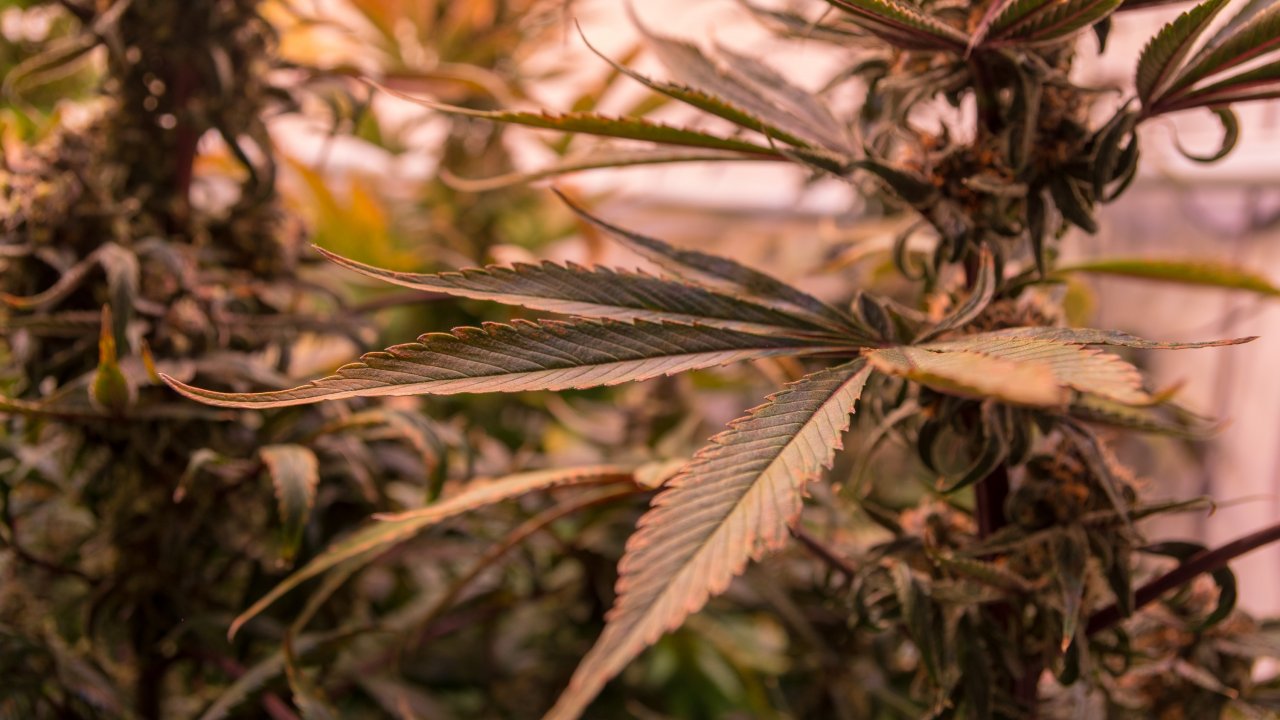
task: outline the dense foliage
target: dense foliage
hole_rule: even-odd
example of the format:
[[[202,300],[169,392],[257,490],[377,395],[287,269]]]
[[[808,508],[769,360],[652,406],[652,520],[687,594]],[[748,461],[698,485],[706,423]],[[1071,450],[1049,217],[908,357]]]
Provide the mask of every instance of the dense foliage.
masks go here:
[[[1265,716],[1278,708],[1275,689],[1252,678],[1255,659],[1276,654],[1276,642],[1236,608],[1230,558],[1280,536],[1272,527],[1220,549],[1144,537],[1142,519],[1205,507],[1207,500],[1149,497],[1111,449],[1117,429],[1200,439],[1214,427],[1145,382],[1136,353],[1229,346],[1249,339],[1163,344],[1113,330],[1067,327],[1058,286],[1070,271],[1120,272],[1275,293],[1263,280],[1225,267],[1106,260],[1063,269],[1056,257],[1069,228],[1096,231],[1098,207],[1121,196],[1139,170],[1139,126],[1165,114],[1206,107],[1223,121],[1222,158],[1240,133],[1231,105],[1280,95],[1280,4],[1251,0],[1203,40],[1226,0],[1207,0],[1163,28],[1141,52],[1133,97],[1110,108],[1070,77],[1079,37],[1091,28],[1104,45],[1111,15],[1152,2],[1001,0],[973,3],[829,0],[823,19],[745,5],[784,37],[833,44],[854,57],[819,93],[796,86],[763,62],[719,46],[713,54],[638,26],[675,81],[656,80],[605,57],[613,72],[734,127],[733,133],[597,113],[588,95],[568,114],[516,111],[439,85],[455,66],[425,78],[436,98],[418,98],[396,52],[381,73],[386,91],[459,119],[442,165],[458,187],[489,190],[586,169],[654,163],[770,161],[853,184],[885,212],[912,218],[888,255],[906,283],[850,286],[835,304],[737,262],[622,229],[564,197],[585,231],[606,233],[659,269],[641,272],[545,261],[427,273],[385,269],[328,250],[320,254],[351,272],[414,290],[440,321],[474,322],[441,298],[492,301],[566,319],[511,315],[371,352],[325,377],[282,391],[299,331],[359,333],[363,326],[302,275],[302,239],[276,201],[272,149],[261,119],[273,102],[288,110],[338,87],[353,105],[361,90],[339,66],[294,87],[268,84],[273,37],[251,1],[232,9],[134,1],[72,12],[107,51],[106,89],[115,99],[85,131],[60,131],[6,177],[5,291],[8,367],[4,534],[15,582],[3,597],[5,645],[18,674],[6,708],[48,713],[158,716],[211,696],[204,717],[222,717],[280,675],[303,717],[358,716],[378,706],[397,716],[610,716],[656,712],[680,716],[826,717]],[[695,388],[664,376],[747,360],[788,382],[693,453]],[[533,10],[521,3],[449,4],[415,19],[445,53],[508,45],[503,23]],[[483,255],[503,216],[539,203],[527,188],[482,200],[433,184],[428,209],[466,208],[449,252]],[[214,130],[241,164],[236,200],[211,211],[188,202],[196,140]],[[537,173],[514,173],[494,131],[476,120],[610,138],[597,147],[551,142],[561,159]],[[523,395],[515,402],[432,400],[432,417],[460,413],[452,425],[425,418],[413,404],[364,397],[579,390],[650,379],[651,383],[605,395]],[[524,458],[540,404],[588,439],[590,465],[563,466],[545,440]],[[518,547],[524,560],[501,582],[475,583]],[[401,40],[396,19],[369,11],[383,43]],[[561,668],[598,626],[603,630],[571,676]],[[828,101],[850,85],[866,95],[851,113]],[[256,700],[273,716],[293,713],[271,689]],[[483,508],[456,536],[436,527]],[[263,582],[298,555],[304,562],[282,582]],[[941,102],[961,109],[953,122],[929,114]],[[231,62],[163,62],[184,52]],[[583,430],[624,416],[618,433]],[[718,595],[715,616],[692,615]],[[621,549],[639,502],[648,505]],[[330,542],[374,509],[373,520]],[[72,525],[75,537],[38,537]],[[644,673],[623,673],[644,653]],[[216,637],[229,628],[235,655]],[[40,522],[57,511],[78,519]]]

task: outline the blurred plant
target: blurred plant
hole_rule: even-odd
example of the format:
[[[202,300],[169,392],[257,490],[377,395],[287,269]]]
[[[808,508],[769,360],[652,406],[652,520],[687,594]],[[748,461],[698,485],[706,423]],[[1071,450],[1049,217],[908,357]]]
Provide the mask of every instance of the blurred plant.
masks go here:
[[[758,715],[1029,718],[1062,708],[1116,716],[1266,714],[1276,698],[1251,687],[1254,658],[1277,653],[1274,643],[1251,642],[1255,626],[1235,610],[1231,558],[1280,537],[1280,525],[1214,550],[1186,543],[1147,543],[1135,524],[1146,517],[1204,507],[1204,500],[1148,501],[1108,448],[1104,427],[1200,437],[1211,425],[1149,389],[1135,365],[1100,348],[1178,349],[1244,342],[1155,343],[1116,331],[1059,327],[1060,310],[1046,291],[1070,270],[1118,272],[1256,290],[1259,279],[1231,268],[1115,262],[1057,270],[1057,245],[1069,226],[1095,231],[1097,207],[1122,195],[1139,168],[1138,126],[1167,113],[1208,107],[1227,131],[1216,161],[1230,151],[1240,132],[1231,104],[1277,96],[1280,8],[1268,0],[1252,0],[1205,42],[1198,42],[1226,1],[1207,0],[1153,36],[1137,64],[1136,94],[1095,125],[1098,93],[1069,79],[1078,33],[1093,27],[1103,44],[1112,14],[1155,3],[1007,0],[976,4],[882,0],[829,0],[837,19],[813,23],[795,14],[748,7],[783,30],[858,49],[857,62],[827,86],[860,80],[867,98],[852,118],[838,119],[820,94],[801,89],[764,64],[723,47],[710,57],[694,46],[640,29],[678,82],[657,81],[616,63],[615,69],[658,92],[737,126],[732,135],[585,110],[562,114],[472,108],[437,100],[414,101],[447,114],[650,144],[591,148],[526,178],[600,167],[691,161],[780,161],[856,184],[917,216],[892,251],[901,274],[919,282],[909,305],[858,291],[847,312],[729,259],[683,249],[610,225],[571,203],[582,219],[654,261],[673,277],[546,263],[428,275],[386,271],[326,252],[330,259],[359,273],[416,289],[523,306],[574,318],[459,328],[369,354],[329,376],[292,389],[258,393],[210,391],[166,378],[180,392],[215,407],[271,408],[349,397],[565,389],[614,384],[744,360],[800,357],[804,374],[717,436],[662,485],[620,560],[616,599],[600,637],[546,717],[579,717],[610,680],[762,556],[794,535],[828,572],[827,581],[773,586],[773,609],[837,658],[821,666],[866,669],[856,690],[819,673],[819,700],[796,667]],[[454,513],[553,485],[603,483],[601,471],[526,475],[466,489],[452,499],[386,516],[323,553],[241,615],[234,631],[307,579],[338,572]],[[913,473],[929,479],[924,498],[904,508],[858,486],[852,496],[807,485],[832,466],[858,404],[875,424],[864,427],[864,455],[891,438],[915,448]],[[888,535],[855,553],[847,547],[856,506]],[[974,109],[972,122],[924,119],[939,100]],[[810,521],[800,524],[804,493],[820,497]],[[1164,572],[1141,557],[1170,555],[1180,563]],[[794,598],[816,590],[819,601],[797,612]],[[807,530],[827,526],[828,540]]]
[[[162,389],[158,374],[246,389],[277,386],[295,372],[315,369],[314,349],[376,340],[368,315],[383,304],[348,309],[330,281],[314,272],[303,253],[306,230],[276,195],[277,158],[267,121],[303,108],[323,91],[275,53],[280,34],[259,2],[67,1],[6,6],[4,39],[5,95],[0,193],[4,209],[0,289],[0,389],[0,713],[3,717],[220,717],[251,698],[267,716],[293,717],[282,690],[309,716],[336,696],[348,707],[394,711],[432,701],[401,692],[394,677],[356,665],[326,684],[298,671],[296,660],[313,652],[344,660],[341,649],[353,643],[364,653],[395,655],[405,642],[396,628],[427,634],[461,629],[449,605],[432,611],[425,595],[444,577],[493,566],[499,554],[478,565],[455,541],[432,573],[410,573],[325,592],[328,606],[287,606],[264,631],[228,646],[224,633],[232,613],[369,512],[441,495],[457,477],[535,464],[548,423],[532,412],[487,413],[482,428],[428,418],[414,401],[374,406],[361,402],[261,416],[201,410]],[[524,537],[598,501],[574,496],[542,513],[535,498],[504,516],[525,521]],[[338,632],[306,633],[298,615],[345,621]],[[584,527],[607,526],[628,508],[615,506],[581,521]],[[368,619],[405,598],[417,602],[393,620]],[[662,413],[636,421],[639,439],[649,423],[670,428]],[[510,54],[520,44],[509,33],[498,47]],[[612,469],[610,478],[630,477],[630,467]],[[488,591],[500,607],[504,585]],[[491,538],[482,523],[473,535]],[[614,500],[634,490],[610,490]]]

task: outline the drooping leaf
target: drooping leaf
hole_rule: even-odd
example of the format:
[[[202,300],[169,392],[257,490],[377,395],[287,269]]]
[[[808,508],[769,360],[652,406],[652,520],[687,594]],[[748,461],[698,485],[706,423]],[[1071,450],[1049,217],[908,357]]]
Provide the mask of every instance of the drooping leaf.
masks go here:
[[[1213,611],[1191,630],[1194,632],[1199,632],[1213,627],[1228,617],[1235,608],[1238,597],[1237,579],[1229,566],[1223,566],[1213,571],[1211,575],[1219,590],[1218,601]],[[1165,541],[1141,548],[1142,552],[1172,557],[1181,562],[1185,562],[1200,553],[1207,552],[1207,548],[1199,543],[1182,541]]]
[[[1227,0],[1208,0],[1183,13],[1172,22],[1164,26],[1160,32],[1148,41],[1139,58],[1136,74],[1136,84],[1139,98],[1144,105],[1148,105],[1163,85],[1174,75],[1201,35],[1208,27],[1213,19],[1227,4]]]
[[[1190,152],[1183,147],[1179,141],[1175,144],[1181,154],[1188,159],[1200,163],[1213,163],[1227,156],[1235,147],[1239,139],[1240,131],[1239,120],[1231,108],[1221,107],[1211,110],[1223,125],[1224,133],[1222,141],[1218,150],[1208,155],[1198,155]]]
[[[369,266],[317,247],[320,253],[337,264],[372,278],[413,289],[493,301],[563,314],[626,321],[675,322],[761,333],[800,333],[821,334],[829,331],[796,315],[687,283],[659,278],[645,273],[613,270],[601,267],[587,268],[572,264],[560,265],[547,261],[539,265],[519,264],[509,267],[494,266],[435,274],[421,274],[389,271]]]
[[[451,333],[427,333],[414,342],[363,355],[360,361],[342,366],[332,375],[291,389],[254,393],[225,393],[196,388],[163,375],[165,382],[187,397],[220,407],[257,408],[281,407],[351,397],[557,390],[611,385],[751,359],[832,351],[840,346],[798,338],[767,337],[732,330],[646,322],[515,320],[511,324],[487,323],[481,328],[456,328]]]
[[[989,250],[983,248],[979,260],[979,270],[976,280],[968,298],[946,317],[916,341],[924,342],[950,331],[964,326],[979,316],[991,301],[998,287],[999,282],[993,257]]]
[[[828,3],[849,14],[854,22],[871,33],[898,47],[913,50],[946,50],[963,53],[968,44],[968,38],[963,32],[927,14],[915,5],[910,5],[893,0],[827,0]]]
[[[1076,640],[1076,632],[1081,625],[1087,565],[1089,554],[1088,540],[1083,528],[1078,525],[1072,525],[1053,537],[1054,570],[1053,574],[1057,579],[1061,594],[1063,618],[1061,642],[1061,650],[1065,652],[1069,644]]]
[[[479,110],[451,105],[433,100],[411,96],[382,86],[377,86],[383,91],[419,105],[444,113],[550,130],[635,140],[671,145],[744,153],[764,157],[779,157],[779,152],[767,146],[735,138],[723,137],[692,129],[672,126],[638,118],[617,118],[591,113],[550,114],[537,112]]]
[[[266,445],[259,449],[259,456],[274,487],[282,529],[282,562],[291,562],[299,547],[314,504],[319,477],[319,462],[313,451],[305,446],[294,444]]]
[[[633,474],[629,469],[618,466],[597,466],[592,467],[536,471],[518,474],[495,480],[469,482],[460,492],[422,509],[378,518],[375,522],[342,538],[288,577],[235,619],[228,630],[228,636],[233,638],[243,625],[283,596],[306,581],[322,574],[342,563],[359,558],[368,559],[411,538],[432,525],[464,513],[512,498],[538,491],[565,487],[630,482]]]
[[[476,193],[490,191],[587,170],[661,164],[711,162],[727,162],[785,160],[780,156],[773,158],[729,151],[709,150],[672,147],[638,148],[597,146],[574,152],[536,170],[509,173],[485,178],[464,178],[453,175],[444,168],[440,169],[441,177],[448,185],[464,192]]]
[[[1280,290],[1264,276],[1247,268],[1213,260],[1178,260],[1150,258],[1105,258],[1058,267],[1054,273],[1063,274],[1079,272],[1084,273],[1108,275],[1189,285],[1241,290],[1247,291],[1270,297],[1280,296]]]
[[[1032,363],[1020,363],[977,352],[958,350],[942,352],[909,346],[874,349],[865,355],[871,365],[882,372],[917,382],[945,393],[966,397],[992,398],[1013,404],[1046,407],[1065,406],[1070,397],[1069,391],[1062,385],[1048,366]]]
[[[565,692],[545,718],[564,720],[579,717],[603,686],[645,649],[726,588],[747,563],[786,543],[789,527],[799,515],[805,485],[830,466],[870,370],[860,359],[810,375],[791,385],[712,440],[656,498],[631,538],[619,567],[618,596],[601,637],[580,664]]]
[[[848,316],[814,297],[759,271],[744,266],[730,259],[696,251],[676,248],[661,240],[635,233],[609,223],[591,214],[560,192],[555,193],[582,219],[608,233],[626,246],[676,275],[698,283],[707,284],[727,292],[739,293],[774,308],[797,313],[832,329],[856,333],[860,331]]]
[[[1142,379],[1138,369],[1118,356],[1080,345],[1063,343],[1045,339],[992,337],[984,333],[956,340],[925,345],[927,349],[947,352],[960,351],[982,354],[1023,365],[1031,364],[1049,369],[1059,385],[1082,393],[1086,392],[1127,404],[1144,404],[1152,401],[1151,396],[1142,389]]]
[[[125,308],[132,309],[132,303],[122,303],[123,298],[131,300],[136,291],[140,272],[137,256],[131,251],[113,242],[106,242],[82,260],[64,271],[53,285],[40,293],[24,297],[0,292],[0,302],[13,309],[30,310],[48,307],[66,298],[79,287],[95,268],[101,267],[106,275],[117,317],[127,317]]]

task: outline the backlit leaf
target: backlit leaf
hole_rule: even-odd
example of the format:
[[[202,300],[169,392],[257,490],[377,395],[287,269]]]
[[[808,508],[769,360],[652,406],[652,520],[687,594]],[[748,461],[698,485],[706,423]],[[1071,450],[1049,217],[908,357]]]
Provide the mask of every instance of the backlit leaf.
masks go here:
[[[616,466],[591,467],[537,471],[518,474],[495,480],[478,480],[467,483],[459,492],[423,509],[387,516],[339,540],[287,578],[235,619],[227,633],[232,638],[244,624],[296,587],[344,562],[358,558],[367,559],[413,537],[429,526],[475,509],[533,492],[561,487],[630,482],[633,476],[629,469]]]
[[[280,407],[351,397],[558,390],[612,385],[744,360],[830,351],[839,347],[810,340],[760,336],[732,330],[644,322],[516,320],[510,324],[486,323],[482,328],[460,327],[449,333],[427,333],[414,341],[362,356],[360,361],[343,366],[332,375],[292,389],[255,393],[225,393],[195,388],[163,375],[167,384],[190,398],[221,407],[257,408]]]
[[[804,487],[830,465],[870,371],[861,359],[807,376],[774,396],[712,440],[664,490],[639,522],[619,566],[618,596],[599,641],[581,662],[567,689],[545,718],[563,720],[578,717],[607,682],[650,645],[702,607],[710,597],[723,592],[748,562],[782,546],[801,510]]]
[[[325,257],[338,264],[372,278],[409,288],[523,306],[533,309],[571,315],[619,320],[663,321],[764,333],[779,332],[825,333],[825,329],[795,315],[684,282],[663,279],[643,273],[544,262],[540,265],[518,264],[511,267],[494,266],[435,274],[421,274],[390,271],[372,267],[317,248]]]

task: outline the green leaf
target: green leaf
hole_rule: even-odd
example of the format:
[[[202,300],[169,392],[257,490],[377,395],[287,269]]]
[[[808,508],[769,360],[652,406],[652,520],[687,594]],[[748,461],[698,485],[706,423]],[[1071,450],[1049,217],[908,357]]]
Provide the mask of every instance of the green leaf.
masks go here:
[[[771,307],[800,315],[829,328],[857,335],[861,331],[846,314],[799,290],[768,275],[742,265],[733,260],[692,250],[678,249],[663,241],[635,233],[609,223],[591,214],[562,193],[555,191],[562,201],[582,219],[614,237],[627,247],[680,277],[724,291],[742,295]]]
[[[643,148],[612,147],[607,144],[576,151],[536,170],[510,173],[484,178],[464,178],[453,175],[444,167],[439,170],[442,179],[451,187],[464,192],[474,193],[490,191],[587,170],[662,164],[705,162],[782,161],[783,157],[768,158],[755,154],[745,154],[736,152],[669,147]]]
[[[1045,42],[1058,39],[1088,27],[1110,15],[1122,4],[1123,0],[1054,0],[1046,2],[1034,0],[1030,2],[1014,3],[1004,15],[996,20],[989,35],[991,39],[988,44],[997,45],[1012,41],[1023,43]]]
[[[1098,274],[1198,286],[1213,287],[1248,291],[1271,297],[1280,297],[1280,290],[1264,276],[1246,268],[1214,260],[1201,260],[1197,259],[1177,260],[1137,258],[1103,258],[1056,268],[1055,274],[1083,273]]]
[[[570,469],[544,470],[518,474],[495,480],[475,480],[467,483],[461,491],[425,508],[395,515],[377,516],[379,520],[339,540],[288,577],[235,619],[229,628],[228,636],[233,638],[243,625],[293,589],[310,579],[318,576],[347,561],[365,562],[392,547],[408,540],[432,525],[470,511],[533,492],[556,488],[626,482],[632,481],[632,470],[617,466],[596,466]]]
[[[1176,77],[1163,97],[1174,98],[1180,91],[1188,89],[1203,79],[1267,54],[1280,48],[1280,4],[1262,11],[1216,43],[1208,46],[1189,62],[1187,68]]]
[[[558,390],[604,386],[765,357],[810,354],[840,350],[841,345],[797,338],[768,337],[724,329],[643,322],[516,320],[511,324],[487,323],[480,328],[462,327],[447,333],[427,333],[415,342],[392,346],[384,351],[365,354],[358,362],[342,366],[332,375],[291,389],[254,393],[228,393],[199,389],[162,375],[171,387],[190,398],[219,407],[274,408],[352,397]]]
[[[517,264],[511,267],[492,266],[437,274],[417,274],[378,269],[316,247],[326,258],[344,267],[378,280],[414,289],[498,302],[562,314],[627,321],[669,322],[759,333],[830,334],[826,329],[793,314],[763,306],[750,301],[679,281],[663,279],[642,273],[543,262],[539,265]]]
[[[1059,382],[1049,367],[1032,363],[1020,363],[976,352],[958,350],[942,352],[917,347],[903,346],[873,350],[865,354],[871,365],[882,372],[917,382],[945,393],[963,397],[992,398],[1013,404],[1044,407],[1066,406],[1071,395]]]
[[[1136,84],[1139,97],[1144,105],[1149,105],[1160,89],[1174,74],[1201,35],[1208,27],[1213,19],[1227,4],[1228,0],[1206,0],[1163,27],[1161,31],[1148,42],[1140,56],[1136,73]]]
[[[816,372],[792,384],[713,439],[655,499],[650,510],[641,518],[619,565],[618,596],[601,637],[580,664],[565,691],[545,719],[562,720],[579,717],[603,686],[647,647],[704,605],[708,598],[724,591],[749,562],[783,545],[801,509],[804,486],[830,466],[870,370],[860,358],[837,367]]]
[[[314,504],[319,477],[319,463],[313,451],[305,446],[293,444],[266,445],[259,449],[259,456],[274,487],[282,528],[282,561],[288,563],[292,561],[299,547]]]
[[[1220,427],[1172,405],[1157,407],[1136,407],[1086,394],[1076,398],[1068,409],[1070,416],[1092,423],[1149,433],[1202,441],[1212,436]]]
[[[959,53],[964,52],[968,45],[968,37],[961,31],[925,13],[914,4],[910,5],[892,0],[826,0],[829,4],[851,15],[854,22],[869,32],[898,47],[911,50],[947,50]]]
[[[555,114],[501,110],[495,111],[479,110],[452,105],[428,99],[415,97],[378,85],[374,85],[383,91],[410,102],[444,113],[544,129],[707,149],[739,152],[769,158],[781,157],[779,152],[766,146],[734,138],[726,138],[695,130],[658,123],[639,118],[615,118],[592,113],[575,113]]]

